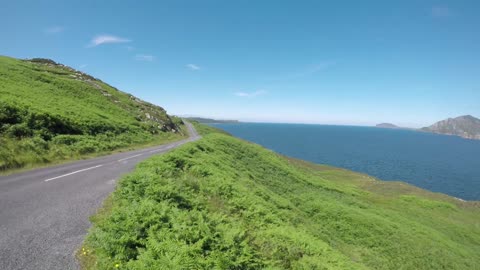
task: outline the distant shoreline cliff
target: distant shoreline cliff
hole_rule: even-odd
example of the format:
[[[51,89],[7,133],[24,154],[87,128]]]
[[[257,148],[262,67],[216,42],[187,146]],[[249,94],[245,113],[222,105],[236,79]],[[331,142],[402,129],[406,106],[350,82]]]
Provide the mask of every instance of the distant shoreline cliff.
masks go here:
[[[480,119],[474,117],[470,115],[466,115],[453,118],[449,118],[445,120],[440,121],[428,127],[421,128],[420,130],[423,131],[441,134],[459,136],[463,138],[470,139],[475,139],[480,140]]]
[[[219,123],[239,123],[239,121],[237,120],[220,120],[207,118],[197,117],[186,117],[186,119],[199,122],[200,123],[210,124]]]

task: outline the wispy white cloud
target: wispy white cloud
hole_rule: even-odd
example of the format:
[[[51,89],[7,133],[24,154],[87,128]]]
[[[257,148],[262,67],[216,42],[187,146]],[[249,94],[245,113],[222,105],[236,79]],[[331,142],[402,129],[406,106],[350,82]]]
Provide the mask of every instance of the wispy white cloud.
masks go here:
[[[330,61],[326,62],[321,62],[317,64],[310,66],[304,68],[293,72],[275,76],[265,78],[266,80],[277,81],[288,80],[292,80],[301,78],[311,76],[317,73],[327,70],[333,66],[336,65],[336,62]]]
[[[51,26],[53,27],[49,27],[45,29],[44,28],[44,33],[49,34],[55,34],[63,32],[65,29],[65,27],[61,26]]]
[[[294,73],[288,74],[286,77],[285,75],[285,79],[295,79],[312,75],[319,72],[326,70],[335,64],[334,62],[322,62],[324,63],[320,63],[307,68],[301,71]]]
[[[195,70],[199,70],[202,69],[198,66],[194,64],[187,64],[186,67],[192,70],[197,71]]]
[[[450,17],[453,15],[452,10],[445,6],[435,6],[431,8],[431,15],[434,17],[441,17],[445,18],[446,17]]]
[[[135,48],[132,46],[125,46],[125,48],[129,51],[133,51]]]
[[[233,94],[236,96],[246,98],[252,98],[263,95],[267,93],[267,91],[263,90],[257,90],[259,91],[249,92],[237,92]]]
[[[119,37],[111,35],[98,35],[92,39],[88,47],[93,47],[98,46],[103,44],[116,43],[124,43],[131,42],[131,40],[124,38]]]
[[[85,64],[83,64],[79,66],[79,69],[83,69],[87,67],[89,65]]]
[[[155,60],[155,56],[151,55],[141,54],[137,54],[135,57],[136,60],[141,61],[146,61],[151,62]]]

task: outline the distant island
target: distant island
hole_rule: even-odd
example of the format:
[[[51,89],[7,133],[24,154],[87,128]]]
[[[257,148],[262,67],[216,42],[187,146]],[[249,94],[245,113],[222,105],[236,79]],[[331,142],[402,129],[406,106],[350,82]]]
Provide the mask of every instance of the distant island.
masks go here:
[[[198,121],[196,122],[203,123],[211,124],[216,123],[239,123],[239,121],[237,120],[221,120],[208,118],[196,117],[186,117],[187,120]]]
[[[400,128],[400,127],[390,123],[379,123],[381,124],[377,124],[376,127],[383,128]]]
[[[437,122],[430,126],[417,129],[407,128],[398,126],[391,123],[381,123],[374,126],[380,128],[403,129],[409,129],[440,134],[457,136],[468,139],[480,139],[480,119],[474,117],[470,115],[465,115],[454,118],[450,118]]]
[[[428,127],[421,128],[422,131],[431,132],[441,134],[458,136],[469,139],[480,139],[480,119],[474,117],[470,115],[465,115],[454,118],[449,118],[445,120],[440,121]]]

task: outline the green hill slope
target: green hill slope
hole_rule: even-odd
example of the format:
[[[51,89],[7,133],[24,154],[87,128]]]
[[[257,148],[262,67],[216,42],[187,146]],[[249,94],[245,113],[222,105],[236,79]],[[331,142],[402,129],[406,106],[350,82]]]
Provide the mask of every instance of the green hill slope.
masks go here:
[[[118,90],[88,75],[47,59],[21,60],[0,56],[0,171],[13,168],[18,168],[35,164],[78,157],[87,154],[109,151],[132,145],[150,143],[181,138],[180,120],[169,117],[163,108],[150,104]]]
[[[480,211],[478,202],[466,202],[444,195],[432,193],[402,183],[384,182],[362,174],[287,158],[259,146],[219,133],[213,133],[206,126],[198,126],[205,137],[164,155],[152,158],[140,164],[134,172],[121,180],[116,190],[107,202],[104,211],[92,219],[94,224],[78,257],[85,268],[100,269],[365,269],[480,269]]]

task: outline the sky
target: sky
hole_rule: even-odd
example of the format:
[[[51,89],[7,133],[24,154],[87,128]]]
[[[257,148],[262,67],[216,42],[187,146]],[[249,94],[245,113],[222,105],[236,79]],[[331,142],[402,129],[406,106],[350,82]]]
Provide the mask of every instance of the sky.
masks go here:
[[[48,1],[0,0],[0,55],[21,58],[49,58],[90,74],[122,90],[165,108],[170,114],[198,116],[259,122],[310,123],[352,125],[372,125],[384,122],[410,127],[422,127],[443,119],[467,114],[480,117],[480,1],[408,1],[352,1],[241,1],[182,1]]]

